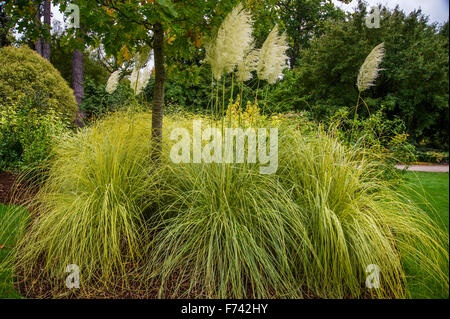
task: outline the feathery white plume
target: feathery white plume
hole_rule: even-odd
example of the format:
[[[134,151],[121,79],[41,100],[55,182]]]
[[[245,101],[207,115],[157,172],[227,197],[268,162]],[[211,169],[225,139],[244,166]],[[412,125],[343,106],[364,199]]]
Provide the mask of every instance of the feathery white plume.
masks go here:
[[[258,63],[260,50],[255,49],[255,50],[250,51],[244,58],[244,59],[239,62],[237,66],[237,78],[238,82],[242,83],[242,82],[250,80],[252,77],[252,71],[256,70]]]
[[[129,78],[130,82],[130,87],[134,90],[135,94],[136,95],[140,94],[142,91],[146,86],[149,80],[151,75],[151,71],[148,70],[148,68],[140,69],[141,70],[134,68]]]
[[[129,79],[130,83],[130,87],[134,90],[136,90],[137,84],[139,73],[139,69],[135,68],[134,68],[131,74],[128,79]]]
[[[148,69],[150,68],[145,68],[140,71],[140,76],[136,90],[135,94],[139,94],[147,85],[151,76],[151,71]]]
[[[107,82],[105,89],[107,93],[112,94],[117,88],[120,77],[121,71],[119,70],[115,70],[110,76]]]
[[[285,52],[288,48],[285,31],[281,36],[278,33],[278,26],[276,25],[270,33],[264,43],[261,49],[257,69],[258,77],[263,80],[267,80],[269,83],[273,84],[279,79],[282,74],[282,72],[287,66],[286,62],[288,58]]]
[[[244,58],[246,53],[250,51],[253,40],[252,35],[252,30],[251,17],[243,8],[242,4],[239,4],[228,14],[222,23],[214,40],[206,43],[206,54],[205,61],[211,65],[213,75],[216,80],[220,80],[224,72],[227,73],[234,71],[238,63],[240,63]]]
[[[370,87],[375,85],[375,81],[379,72],[379,71],[383,70],[378,68],[384,56],[385,51],[384,48],[384,43],[381,43],[375,47],[366,58],[360,69],[357,80],[357,85],[359,92],[364,91]]]

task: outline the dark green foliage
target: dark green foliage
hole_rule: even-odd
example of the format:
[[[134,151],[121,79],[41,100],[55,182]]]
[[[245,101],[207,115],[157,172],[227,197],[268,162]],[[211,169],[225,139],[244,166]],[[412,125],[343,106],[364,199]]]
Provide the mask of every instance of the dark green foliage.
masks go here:
[[[134,96],[133,92],[130,88],[128,83],[120,82],[114,94],[110,94],[105,91],[105,85],[101,84],[97,85],[93,80],[85,81],[85,88],[84,86],[85,96],[80,107],[85,114],[87,119],[90,120],[103,116],[110,112],[127,108],[133,100]]]
[[[357,144],[375,153],[388,155],[387,161],[393,164],[402,163],[408,163],[415,160],[415,147],[410,143],[405,124],[401,119],[397,117],[392,120],[388,119],[384,111],[384,106],[381,106],[379,110],[366,118],[354,120],[352,113],[348,108],[340,108],[330,119],[330,128],[337,126],[343,142],[349,145],[353,145]]]
[[[289,112],[299,110],[305,110],[312,111],[312,110],[308,102],[308,95],[304,91],[299,78],[299,73],[298,69],[285,71],[283,80],[277,83],[273,86],[268,86],[268,90],[263,93],[258,95],[260,104],[264,104],[267,110],[271,112]]]
[[[54,66],[61,74],[68,84],[71,85],[72,81],[72,59],[73,49],[64,40],[64,38],[55,37],[51,43],[51,62]],[[83,57],[83,61],[85,82],[92,81],[97,85],[106,83],[109,73],[105,66],[99,61],[93,58],[86,53]]]
[[[334,4],[329,0],[298,0],[294,1],[288,0],[278,0],[277,4],[279,8],[280,17],[283,24],[290,39],[290,47],[287,53],[288,55],[291,68],[297,65],[301,49],[308,48],[311,37],[319,37],[323,34],[325,22],[329,19],[343,19],[345,15],[340,9],[334,7]]]
[[[431,149],[427,149],[419,148],[416,152],[416,161],[420,162],[435,163],[442,164],[449,163],[449,152],[441,152]]]
[[[38,110],[43,108],[42,101],[38,95],[34,98],[23,98],[17,102],[13,102],[7,105],[0,104],[0,170],[14,170],[16,169],[36,171],[41,163],[48,157],[49,152],[55,142],[55,137],[63,132],[66,126],[52,109],[47,112],[39,112]]]
[[[183,106],[186,110],[196,112],[208,112],[211,108],[211,76],[209,70],[203,66],[190,66],[187,71],[179,72],[174,72],[170,73],[170,77],[166,80],[165,89],[165,98],[166,108],[172,110],[178,106]],[[144,96],[147,101],[153,101],[154,77],[152,77],[144,91]]]
[[[10,28],[11,30],[11,20],[7,15],[5,10],[4,5],[1,1],[0,4],[0,47],[7,46],[11,45],[13,39],[11,33]]]

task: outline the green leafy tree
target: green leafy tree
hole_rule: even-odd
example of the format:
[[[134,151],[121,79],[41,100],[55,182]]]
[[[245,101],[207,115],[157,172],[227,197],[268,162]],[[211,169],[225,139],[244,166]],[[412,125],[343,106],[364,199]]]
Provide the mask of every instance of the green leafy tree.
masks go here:
[[[53,35],[51,43],[51,62],[54,66],[61,74],[70,86],[72,80],[72,61],[73,49],[68,45],[66,37],[63,35]],[[93,54],[90,54],[86,49],[83,53],[83,63],[84,83],[91,81],[97,85],[104,85],[108,79],[109,73],[108,67]]]
[[[84,17],[83,25],[87,25],[94,35],[89,39],[98,45],[101,43],[106,53],[116,59],[118,66],[124,61],[129,61],[144,45],[152,48],[154,53],[155,75],[152,111],[152,130],[154,139],[159,146],[162,136],[162,126],[164,95],[164,84],[166,80],[166,66],[173,67],[193,63],[192,59],[200,49],[203,37],[209,33],[211,29],[221,21],[223,15],[227,13],[236,1],[218,2],[186,0],[180,1],[175,0],[119,1],[111,1],[105,0],[89,1],[81,0],[76,2],[80,7],[81,17]]]
[[[24,39],[26,39],[39,54],[48,60],[50,60],[50,43],[49,43],[51,36],[51,0],[14,0],[6,2],[4,9],[10,18],[12,24],[18,32],[22,34]]]
[[[381,42],[385,43],[386,55],[381,65],[382,71],[374,86],[364,93],[371,112],[384,105],[389,118],[399,117],[406,122],[408,132],[415,141],[448,148],[448,92],[449,88],[448,75],[448,40],[448,23],[441,27],[429,23],[428,18],[418,10],[407,15],[398,8],[392,10],[381,8],[382,19],[380,29],[365,27],[366,5],[361,1],[356,12],[348,16],[346,21],[326,23],[324,35],[311,41],[310,47],[302,51],[296,78],[298,90],[294,94],[306,97],[306,103],[297,105],[301,109],[308,105],[318,119],[332,114],[341,106],[354,106],[358,93],[355,84],[359,69],[368,53]]]
[[[7,46],[13,43],[13,38],[11,34],[11,19],[7,14],[5,6],[5,4],[2,0],[0,3],[0,47]]]
[[[296,65],[300,55],[300,50],[308,47],[310,40],[323,34],[325,22],[331,19],[344,19],[344,14],[340,9],[335,7],[331,0],[277,0],[276,3],[280,18],[283,23],[287,33],[291,40],[291,46],[288,53],[291,69]]]
[[[14,0],[7,3],[6,9],[11,18],[12,23],[18,32],[22,34],[23,41],[27,42],[42,56],[48,60],[51,59],[50,51],[52,35],[51,32],[51,4],[60,5],[60,9],[65,10],[67,2],[58,0]],[[73,39],[70,43],[73,49],[72,68],[72,86],[78,105],[80,105],[83,94],[83,51],[85,47],[85,38],[80,37],[76,38],[73,37],[83,32],[75,31],[75,34],[69,34]],[[82,127],[82,112],[78,111],[76,120],[76,124]]]

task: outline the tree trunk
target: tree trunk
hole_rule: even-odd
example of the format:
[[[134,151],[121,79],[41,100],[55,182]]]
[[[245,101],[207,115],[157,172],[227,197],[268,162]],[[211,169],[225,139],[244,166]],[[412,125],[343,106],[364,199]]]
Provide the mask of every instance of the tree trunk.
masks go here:
[[[44,0],[44,24],[47,25],[50,29],[51,23],[51,4],[50,0]],[[42,56],[49,61],[50,61],[50,42],[45,40],[46,39],[42,39]]]
[[[44,55],[42,53],[42,38],[40,38],[36,41],[35,46],[35,50],[40,56]]]
[[[74,49],[72,60],[72,86],[76,100],[79,107],[84,96],[83,81],[83,53],[77,49]],[[77,113],[77,117],[74,123],[80,127],[84,126],[83,121],[84,115],[79,108]]]
[[[292,50],[291,49],[292,54],[290,57],[290,69],[292,70],[296,66],[299,55],[300,48],[301,44],[301,42],[300,38],[304,31],[303,29],[302,31],[302,26],[304,22],[303,17],[303,5],[302,3],[298,3],[296,8],[297,24],[296,30],[297,34],[294,38],[294,44]]]
[[[152,137],[155,144],[155,149],[157,154],[161,151],[162,145],[163,106],[164,100],[165,70],[164,61],[164,31],[161,24],[157,22],[153,27],[154,34],[153,41],[154,58],[155,68],[155,81],[152,111]]]
[[[41,0],[35,0],[34,2],[34,6],[36,10],[36,14],[34,19],[36,27],[39,28],[40,28],[41,24],[41,9],[40,11],[41,5]],[[36,41],[35,46],[35,50],[38,54],[42,56],[42,38],[40,38]]]
[[[48,25],[50,28],[51,22],[51,2],[48,0],[36,0],[35,3],[35,7],[37,10],[35,18],[35,23],[37,27],[41,30],[42,25],[41,20],[42,15],[41,14],[41,7],[43,7],[44,24]],[[36,52],[44,58],[50,61],[50,43],[41,37],[35,42],[35,48]]]

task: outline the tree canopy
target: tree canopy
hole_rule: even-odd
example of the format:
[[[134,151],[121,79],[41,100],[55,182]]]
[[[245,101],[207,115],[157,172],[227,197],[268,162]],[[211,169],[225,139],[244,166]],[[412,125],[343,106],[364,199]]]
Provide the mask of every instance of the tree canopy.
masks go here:
[[[354,107],[358,96],[358,91],[355,84],[359,69],[368,53],[381,42],[385,42],[386,54],[381,66],[382,70],[374,87],[364,93],[370,110],[375,111],[383,105],[390,118],[399,117],[405,121],[409,134],[417,142],[424,140],[427,144],[448,145],[448,121],[449,53],[448,22],[442,26],[431,24],[419,9],[407,15],[397,7],[392,10],[381,8],[382,18],[380,28],[367,28],[364,23],[368,8],[361,2],[357,11],[348,15],[347,20],[329,21],[325,23],[322,36],[312,39],[308,48],[301,50],[298,66],[282,85],[291,86],[291,98],[301,98],[294,108],[312,110],[318,119],[322,119],[344,106]],[[290,99],[289,94],[283,99]]]

